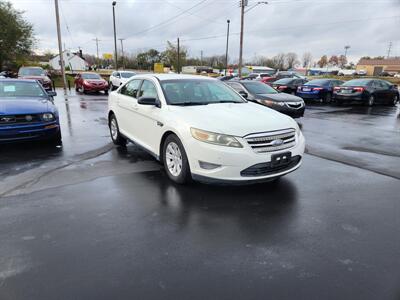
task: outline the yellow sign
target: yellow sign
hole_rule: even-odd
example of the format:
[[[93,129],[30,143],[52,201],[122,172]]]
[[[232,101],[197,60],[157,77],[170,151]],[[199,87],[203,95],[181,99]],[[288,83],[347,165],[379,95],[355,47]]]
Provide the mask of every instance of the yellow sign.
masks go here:
[[[113,59],[113,54],[109,53],[103,53],[103,58],[109,60]]]
[[[154,73],[164,73],[164,65],[161,63],[154,63]]]

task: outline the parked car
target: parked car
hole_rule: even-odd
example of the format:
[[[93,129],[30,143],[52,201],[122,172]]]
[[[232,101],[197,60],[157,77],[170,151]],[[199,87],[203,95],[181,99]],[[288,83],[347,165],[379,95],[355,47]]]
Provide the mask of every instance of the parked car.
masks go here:
[[[281,79],[288,78],[292,78],[305,79],[305,77],[298,74],[294,72],[286,71],[280,71],[270,77],[266,76],[264,76],[261,80],[261,82],[269,84],[277,81]]]
[[[305,146],[305,140],[296,122],[289,117],[255,103],[249,102],[219,80],[191,75],[147,74],[149,75],[138,75],[109,96],[109,109],[108,116],[111,138],[116,145],[125,145],[129,139],[148,151],[163,163],[168,177],[178,183],[186,183],[192,179],[205,182],[242,183],[273,180],[295,170],[300,166]]]
[[[286,78],[275,81],[271,85],[271,86],[280,91],[286,93],[295,95],[297,91],[298,87],[306,83],[307,81],[306,79],[298,78]]]
[[[43,68],[39,67],[21,67],[18,72],[18,78],[23,79],[31,79],[38,80],[46,90],[51,90],[53,89],[52,82],[47,73]]]
[[[344,102],[360,102],[369,106],[372,106],[376,103],[383,103],[391,105],[396,105],[399,100],[399,92],[397,86],[390,83],[386,81],[377,79],[354,79],[344,83],[343,85],[334,88],[333,98],[335,99],[338,104],[342,104]]]
[[[361,76],[366,76],[367,75],[367,71],[365,70],[357,70],[356,73],[356,75]]]
[[[299,97],[292,95],[284,93],[279,92],[273,88],[267,85],[257,81],[229,81],[225,83],[231,87],[248,100],[271,108],[282,113],[290,116],[294,118],[298,118],[304,116],[305,105],[303,100]]]
[[[315,79],[304,84],[298,87],[297,92],[297,96],[298,96],[305,100],[320,100],[326,103],[330,103],[332,100],[333,91],[334,87],[342,85],[344,81],[333,79]]]
[[[337,75],[340,76],[353,76],[357,74],[356,70],[352,70],[342,69],[343,70],[339,70]]]
[[[113,90],[117,88],[126,82],[132,77],[136,75],[136,73],[131,71],[114,71],[111,75],[109,79],[109,85],[111,90]]]
[[[393,76],[397,73],[394,72],[390,72],[384,71],[380,73],[379,76],[384,77],[395,77]]]
[[[393,76],[396,78],[400,78],[400,73],[398,73]]]
[[[53,97],[57,94],[52,91],[46,91],[38,81],[34,80],[6,79],[0,79],[0,143],[7,143],[20,141],[45,140],[53,144],[61,144],[61,135],[58,110],[54,104]]]
[[[96,92],[103,91],[107,96],[108,92],[108,88],[109,89],[107,81],[100,76],[99,74],[91,72],[84,72],[76,75],[75,80],[75,91],[84,93],[91,92]]]

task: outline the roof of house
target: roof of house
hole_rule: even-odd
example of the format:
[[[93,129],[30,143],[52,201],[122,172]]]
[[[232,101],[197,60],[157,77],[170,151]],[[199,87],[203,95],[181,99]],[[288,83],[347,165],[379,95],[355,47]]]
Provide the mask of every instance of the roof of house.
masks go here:
[[[388,65],[386,66],[395,65],[400,65],[400,58],[391,58],[387,59],[360,59],[359,63],[357,64],[362,65]]]

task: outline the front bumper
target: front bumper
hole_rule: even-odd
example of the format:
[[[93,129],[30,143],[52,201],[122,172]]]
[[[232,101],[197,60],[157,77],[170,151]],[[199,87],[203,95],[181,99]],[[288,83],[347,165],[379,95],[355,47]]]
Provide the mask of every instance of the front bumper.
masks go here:
[[[24,141],[43,140],[50,139],[59,133],[60,127],[58,122],[46,122],[48,123],[43,123],[24,125],[14,125],[0,126],[0,144],[5,143],[9,143],[13,142]]]
[[[198,141],[192,138],[185,145],[185,146],[193,179],[204,182],[208,182],[236,184],[242,184],[269,181],[289,173],[297,169],[301,164],[301,158],[303,155],[305,147],[305,140],[301,132],[296,138],[296,143],[294,147],[285,150],[263,153],[256,153],[248,144],[244,138],[237,138],[243,146],[243,148],[236,148],[214,145]],[[267,166],[271,161],[271,156],[276,154],[290,152],[293,158],[300,158],[297,162],[287,168],[272,170],[264,175],[252,175],[245,171],[257,165]],[[211,170],[204,169],[200,166],[200,162],[206,162],[220,166]]]
[[[84,85],[84,87],[85,91],[92,92],[104,91],[108,90],[108,85],[97,86],[89,85]]]

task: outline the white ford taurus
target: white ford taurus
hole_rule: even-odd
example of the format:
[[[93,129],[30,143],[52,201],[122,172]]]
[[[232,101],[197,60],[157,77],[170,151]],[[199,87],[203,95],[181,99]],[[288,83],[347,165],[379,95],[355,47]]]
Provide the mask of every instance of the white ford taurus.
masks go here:
[[[205,182],[242,183],[273,180],[297,169],[301,164],[305,146],[305,140],[296,122],[291,118],[261,105],[248,102],[232,89],[218,80],[197,76],[165,74],[136,75],[109,96],[109,111],[108,115],[111,138],[116,145],[125,145],[129,140],[142,147],[163,163],[168,177],[178,183],[186,183],[192,179]]]

